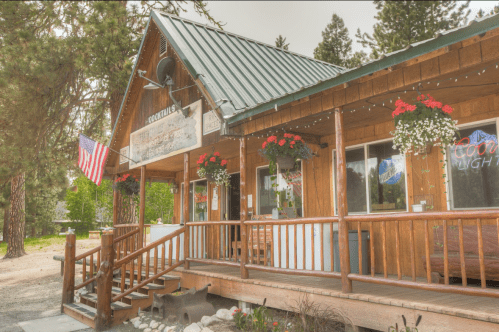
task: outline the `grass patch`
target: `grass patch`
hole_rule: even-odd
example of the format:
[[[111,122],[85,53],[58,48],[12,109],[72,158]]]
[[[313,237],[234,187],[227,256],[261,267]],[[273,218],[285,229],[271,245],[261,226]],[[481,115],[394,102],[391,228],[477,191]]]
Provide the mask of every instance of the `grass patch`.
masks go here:
[[[52,245],[63,245],[67,237],[63,235],[45,235],[47,236],[42,236],[38,238],[26,238],[24,242],[24,246],[26,251],[31,251],[40,250],[44,248],[48,247]],[[7,243],[3,242],[0,245],[0,256],[4,256],[7,251]],[[77,234],[75,239],[79,240],[88,239],[88,233],[86,234]]]

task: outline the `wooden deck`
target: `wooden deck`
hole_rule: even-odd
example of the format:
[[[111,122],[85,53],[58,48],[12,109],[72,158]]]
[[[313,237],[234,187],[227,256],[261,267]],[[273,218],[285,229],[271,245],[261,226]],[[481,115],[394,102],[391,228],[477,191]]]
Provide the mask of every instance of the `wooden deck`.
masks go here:
[[[212,283],[209,292],[225,297],[253,303],[261,304],[264,298],[267,298],[267,306],[280,309],[289,310],[296,306],[299,299],[307,293],[313,302],[339,309],[354,325],[387,332],[389,326],[398,324],[403,326],[402,314],[407,320],[407,325],[413,327],[418,316],[422,314],[422,320],[418,327],[419,331],[499,331],[499,299],[427,291],[357,282],[353,282],[353,293],[347,294],[341,293],[341,279],[295,276],[256,271],[250,271],[250,279],[241,280],[239,268],[220,266],[191,264],[191,270],[177,269],[171,273],[181,277],[181,286],[186,288],[199,287]]]

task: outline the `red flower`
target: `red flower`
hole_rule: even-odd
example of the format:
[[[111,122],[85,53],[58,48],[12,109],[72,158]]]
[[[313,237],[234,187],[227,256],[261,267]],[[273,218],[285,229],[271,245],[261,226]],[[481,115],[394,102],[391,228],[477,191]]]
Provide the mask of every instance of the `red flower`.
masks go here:
[[[395,106],[400,107],[398,106],[403,106],[405,103],[400,99],[399,99],[395,102]]]
[[[202,164],[203,163],[203,159],[202,161],[201,159],[197,161],[197,164]]]
[[[294,140],[297,141],[301,141],[302,140],[301,136],[296,135],[295,137],[294,135]]]
[[[286,143],[286,140],[285,139],[281,139],[279,142],[279,145],[282,146]]]
[[[208,162],[205,162],[205,166],[207,166]]]
[[[262,148],[262,149],[266,149],[265,148],[267,144],[267,141],[265,141],[264,143],[263,141]]]
[[[296,144],[296,142],[294,140],[290,142],[290,145]]]
[[[139,182],[139,180],[137,179],[134,180],[137,182]]]
[[[246,312],[245,314],[244,312],[243,316],[247,316]]]
[[[270,136],[267,140],[268,143],[273,142],[277,143],[277,137],[275,136]]]
[[[416,106],[415,105],[411,105],[407,104],[406,106],[406,110],[411,111],[411,112],[415,110],[416,110]]]
[[[446,105],[442,107],[442,111],[445,113],[449,114],[452,113],[453,109],[448,105]]]
[[[273,325],[273,326],[277,326],[278,324],[278,322],[274,322]]]
[[[215,158],[214,156],[210,158],[211,163],[212,162],[216,162],[216,156]]]
[[[220,155],[220,153],[218,152],[216,152],[212,155],[217,156],[219,157]]]
[[[221,162],[221,166],[225,166],[227,164],[227,160],[222,160]]]

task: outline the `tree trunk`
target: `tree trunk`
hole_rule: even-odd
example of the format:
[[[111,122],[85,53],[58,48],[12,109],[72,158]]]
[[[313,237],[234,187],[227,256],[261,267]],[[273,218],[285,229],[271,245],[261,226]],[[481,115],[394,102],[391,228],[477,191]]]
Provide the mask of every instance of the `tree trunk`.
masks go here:
[[[7,252],[4,258],[16,258],[26,254],[24,250],[25,219],[25,174],[21,173],[12,179],[11,183],[10,210],[10,221],[9,226]]]
[[[9,238],[8,234],[9,224],[10,219],[9,216],[10,207],[8,206],[4,208],[4,216],[3,235],[3,242],[8,243],[8,238]]]
[[[136,214],[136,205],[134,200],[132,196],[123,195],[118,192],[118,217],[115,224],[130,224],[138,222]]]

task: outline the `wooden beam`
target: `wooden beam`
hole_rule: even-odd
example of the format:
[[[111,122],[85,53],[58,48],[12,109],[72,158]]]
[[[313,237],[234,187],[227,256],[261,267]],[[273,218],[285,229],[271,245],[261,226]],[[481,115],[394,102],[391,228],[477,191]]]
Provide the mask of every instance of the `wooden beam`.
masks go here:
[[[347,197],[346,188],[347,190],[346,175],[346,166],[345,143],[343,124],[343,114],[340,108],[335,108],[335,115],[336,147],[337,175],[336,179],[337,183],[338,219],[339,217],[338,230],[339,240],[340,262],[342,282],[342,291],[345,293],[352,293],[352,283],[348,276],[350,272],[349,236],[347,223],[344,217],[348,214]]]
[[[242,279],[249,279],[249,273],[245,266],[248,254],[248,248],[247,227],[244,223],[247,217],[247,209],[248,211],[247,202],[247,157],[246,153],[247,153],[246,137],[242,137],[240,140],[240,221],[241,243],[241,265],[240,269]]]
[[[97,298],[98,298],[96,307],[97,311],[95,318],[96,331],[100,331],[105,329],[111,327],[112,317],[111,304],[113,276],[114,249],[113,246],[113,233],[103,233],[101,238],[102,256],[102,263],[96,277],[97,285]]]
[[[183,212],[184,218],[184,226],[185,230],[184,235],[184,258],[185,262],[184,265],[184,269],[189,270],[189,262],[186,260],[189,256],[189,246],[190,248],[189,241],[190,239],[189,228],[187,224],[190,220],[189,219],[189,198],[190,176],[190,153],[185,151],[184,156],[184,201],[183,199],[184,204],[183,208],[184,214]]]
[[[113,190],[113,227],[118,224],[118,204],[119,194],[117,190]],[[113,178],[114,180],[118,177],[114,176]]]
[[[142,249],[143,243],[144,226],[145,210],[145,193],[146,171],[146,166],[141,166],[140,171],[141,171],[140,178],[140,196],[139,217],[139,226],[138,247]]]

